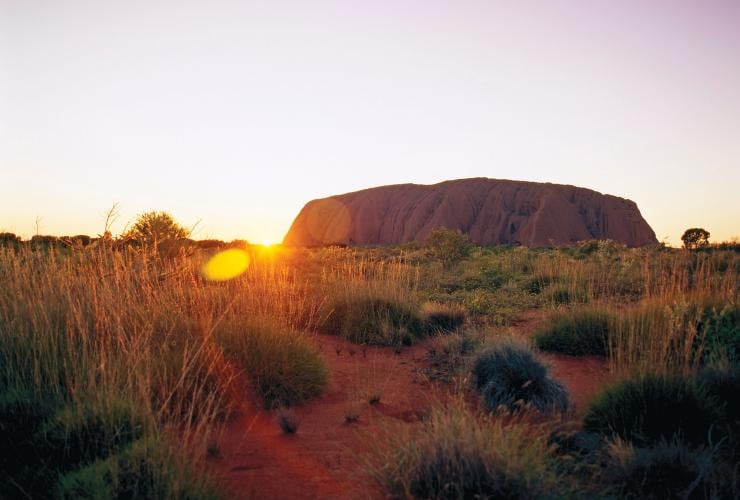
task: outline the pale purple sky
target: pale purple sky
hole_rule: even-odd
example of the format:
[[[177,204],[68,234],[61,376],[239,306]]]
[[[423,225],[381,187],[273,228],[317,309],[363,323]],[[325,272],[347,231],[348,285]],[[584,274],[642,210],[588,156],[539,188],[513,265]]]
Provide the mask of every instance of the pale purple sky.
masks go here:
[[[0,229],[31,236],[38,215],[42,234],[98,234],[102,229],[102,213],[115,201],[122,205],[118,231],[140,211],[166,209],[186,225],[202,220],[198,236],[279,241],[304,203],[310,199],[385,184],[406,182],[431,183],[448,179],[479,176],[573,184],[635,200],[659,237],[676,244],[685,227],[704,226],[716,241],[740,235],[740,7],[738,0],[516,1],[210,1],[0,0]]]

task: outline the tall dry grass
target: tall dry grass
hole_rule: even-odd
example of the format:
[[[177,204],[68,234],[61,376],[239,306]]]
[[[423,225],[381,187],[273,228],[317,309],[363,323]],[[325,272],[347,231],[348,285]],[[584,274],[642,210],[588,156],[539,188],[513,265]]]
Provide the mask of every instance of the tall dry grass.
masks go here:
[[[282,339],[303,352],[310,352],[310,340],[296,330],[315,328],[322,299],[312,292],[279,259],[253,254],[251,266],[243,276],[226,283],[211,283],[200,277],[200,266],[208,255],[168,258],[143,250],[114,250],[101,246],[71,249],[0,248],[0,394],[24,394],[29,403],[51,401],[54,408],[68,409],[90,408],[89,413],[106,415],[109,406],[136,408],[137,418],[144,418],[148,434],[190,444],[189,457],[204,457],[209,432],[231,410],[235,376],[240,370],[247,376],[240,379],[265,386],[266,377],[251,380],[250,376],[276,360],[268,355],[247,365],[231,345],[224,347],[222,330],[228,326],[231,339],[241,334],[232,326],[245,318],[269,317],[277,325],[254,337],[263,345],[281,345]],[[268,378],[269,383],[286,385],[302,383],[300,363],[308,359],[314,366],[318,362],[308,354],[298,358],[291,379]],[[281,355],[279,348],[262,352]],[[321,366],[313,369],[321,375]]]

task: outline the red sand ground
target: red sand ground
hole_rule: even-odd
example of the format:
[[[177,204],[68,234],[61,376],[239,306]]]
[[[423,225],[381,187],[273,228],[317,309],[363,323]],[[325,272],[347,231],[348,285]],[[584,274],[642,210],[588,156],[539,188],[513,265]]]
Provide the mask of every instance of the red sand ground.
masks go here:
[[[382,439],[382,430],[392,422],[416,422],[445,387],[427,380],[422,373],[429,365],[426,354],[428,341],[403,349],[399,354],[390,348],[368,348],[355,345],[334,336],[318,334],[315,341],[330,371],[329,385],[323,395],[311,403],[295,410],[300,422],[296,435],[285,435],[278,425],[274,412],[266,412],[244,401],[238,416],[224,426],[219,438],[219,455],[208,462],[224,477],[230,498],[283,499],[321,498],[328,499],[382,498],[381,492],[362,475],[362,457],[371,449],[375,438]],[[586,403],[609,378],[606,362],[598,357],[576,358],[567,356],[543,354],[553,376],[565,384],[575,404],[577,414],[582,413]],[[544,317],[542,312],[534,311],[526,314],[512,326],[515,334],[529,335]],[[359,413],[359,421],[347,424],[345,416],[353,410]],[[372,405],[367,402],[371,394],[380,394],[380,402]]]

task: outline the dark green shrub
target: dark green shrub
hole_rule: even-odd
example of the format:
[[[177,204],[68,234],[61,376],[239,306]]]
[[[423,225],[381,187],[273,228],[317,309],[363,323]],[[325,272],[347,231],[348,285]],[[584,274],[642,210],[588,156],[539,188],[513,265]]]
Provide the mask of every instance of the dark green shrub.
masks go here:
[[[567,392],[562,385],[548,376],[548,370],[536,357],[529,347],[522,343],[507,339],[498,339],[495,343],[476,356],[473,369],[474,383],[483,396],[488,410],[494,410],[502,406],[514,410],[519,402],[531,405],[541,411],[559,410],[566,411],[569,405]]]
[[[49,451],[39,439],[38,434],[42,424],[54,413],[54,406],[51,402],[40,399],[27,392],[16,390],[11,390],[0,393],[0,498],[20,498],[24,496],[41,497],[46,496],[52,490],[56,476],[56,471],[47,466]]]
[[[583,422],[585,430],[608,435],[616,435],[639,446],[650,446],[663,440],[678,438],[693,446],[701,446],[710,442],[711,432],[722,416],[716,402],[692,379],[679,375],[669,375],[649,374],[624,380],[608,388],[592,402]]]
[[[524,290],[534,295],[540,294],[546,287],[555,282],[555,278],[551,276],[545,275],[541,275],[539,276],[535,276],[525,281],[523,285]]]
[[[537,346],[544,351],[555,352],[578,356],[583,355],[595,355],[604,356],[608,354],[609,331],[615,319],[612,313],[601,309],[582,309],[560,314],[553,318],[548,326],[536,332],[534,339]]]
[[[463,283],[463,287],[467,290],[473,290],[479,288],[491,289],[491,290],[500,288],[512,278],[512,274],[499,268],[492,268],[484,269],[476,276],[466,278]]]
[[[722,413],[721,428],[722,433],[726,436],[726,440],[721,446],[723,453],[728,452],[735,461],[740,461],[740,366],[716,367],[705,369],[699,374],[699,382],[706,392],[710,396],[716,401]]]
[[[222,322],[215,332],[217,342],[228,356],[234,360],[244,371],[255,393],[262,401],[266,408],[299,405],[321,394],[327,383],[328,371],[320,356],[302,334],[276,324],[267,318],[253,318],[248,320]]]
[[[565,305],[573,303],[584,303],[588,302],[588,297],[584,290],[573,290],[567,287],[561,286],[549,289],[546,295],[547,300],[548,300],[556,305]]]
[[[663,442],[651,448],[633,448],[620,443],[612,446],[612,456],[603,475],[603,479],[609,493],[621,499],[650,499],[661,500],[671,498],[712,499],[724,497],[724,493],[729,493],[722,484],[722,480],[711,450],[694,450],[679,443],[667,443]]]
[[[463,306],[454,304],[432,303],[427,303],[422,306],[421,315],[425,331],[430,332],[450,332],[455,330],[464,324],[466,320],[466,312]]]
[[[384,345],[411,344],[415,338],[421,337],[425,334],[424,323],[416,308],[398,301],[377,297],[342,298],[336,300],[331,304],[330,311],[323,323],[322,328],[325,332],[339,335],[346,339],[359,344],[378,345]]]
[[[80,465],[104,458],[116,452],[142,436],[146,427],[145,418],[130,402],[119,400],[86,403],[64,407],[45,423],[41,431],[41,437],[45,442],[45,447],[52,451],[48,459],[64,470],[70,470]]]
[[[60,481],[59,496],[64,499],[147,499],[164,498],[205,499],[218,498],[217,488],[198,471],[184,463],[180,457],[173,455],[165,443],[158,441],[139,440],[123,451],[106,459],[94,463],[63,476]]]
[[[435,338],[428,349],[431,366],[428,371],[430,378],[451,381],[455,375],[467,366],[472,356],[485,342],[485,333],[481,330],[474,330],[465,328],[449,334]]]
[[[433,257],[439,259],[444,265],[448,266],[457,262],[469,256],[474,246],[467,235],[458,230],[453,230],[445,228],[439,228],[432,231],[426,239],[426,244]]]

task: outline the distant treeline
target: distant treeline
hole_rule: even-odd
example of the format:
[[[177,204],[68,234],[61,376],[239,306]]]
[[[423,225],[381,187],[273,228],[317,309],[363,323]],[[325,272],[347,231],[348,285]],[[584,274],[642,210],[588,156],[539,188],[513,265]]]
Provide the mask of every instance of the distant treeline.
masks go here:
[[[45,235],[35,235],[29,240],[24,240],[19,236],[10,232],[0,232],[0,246],[22,246],[29,245],[33,247],[82,247],[105,244],[115,247],[145,247],[146,242],[132,238],[113,238],[109,236],[101,237],[92,237],[88,235],[61,236]],[[250,245],[249,241],[238,239],[227,242],[222,240],[214,239],[195,240],[190,238],[165,238],[158,243],[162,245],[173,245],[201,249],[215,249],[242,248]]]
[[[123,236],[115,238],[109,235],[93,237],[86,235],[63,236],[43,235],[35,235],[29,240],[24,240],[19,236],[10,232],[0,232],[0,247],[14,247],[29,246],[38,248],[61,247],[84,247],[103,244],[115,248],[138,248],[150,246],[151,242],[130,237]],[[206,239],[198,240],[185,237],[181,238],[164,238],[157,243],[157,247],[171,249],[177,248],[188,249],[210,249],[219,250],[231,248],[243,248],[253,245],[246,240],[238,239],[227,241],[216,239]],[[740,241],[734,239],[731,241],[712,243],[690,250],[698,252],[727,251],[740,252]],[[588,254],[596,250],[605,244],[614,242],[593,240],[581,242],[572,247],[572,251]],[[421,244],[416,241],[402,246],[417,249]],[[330,246],[346,247],[346,244],[321,245],[319,246]]]

